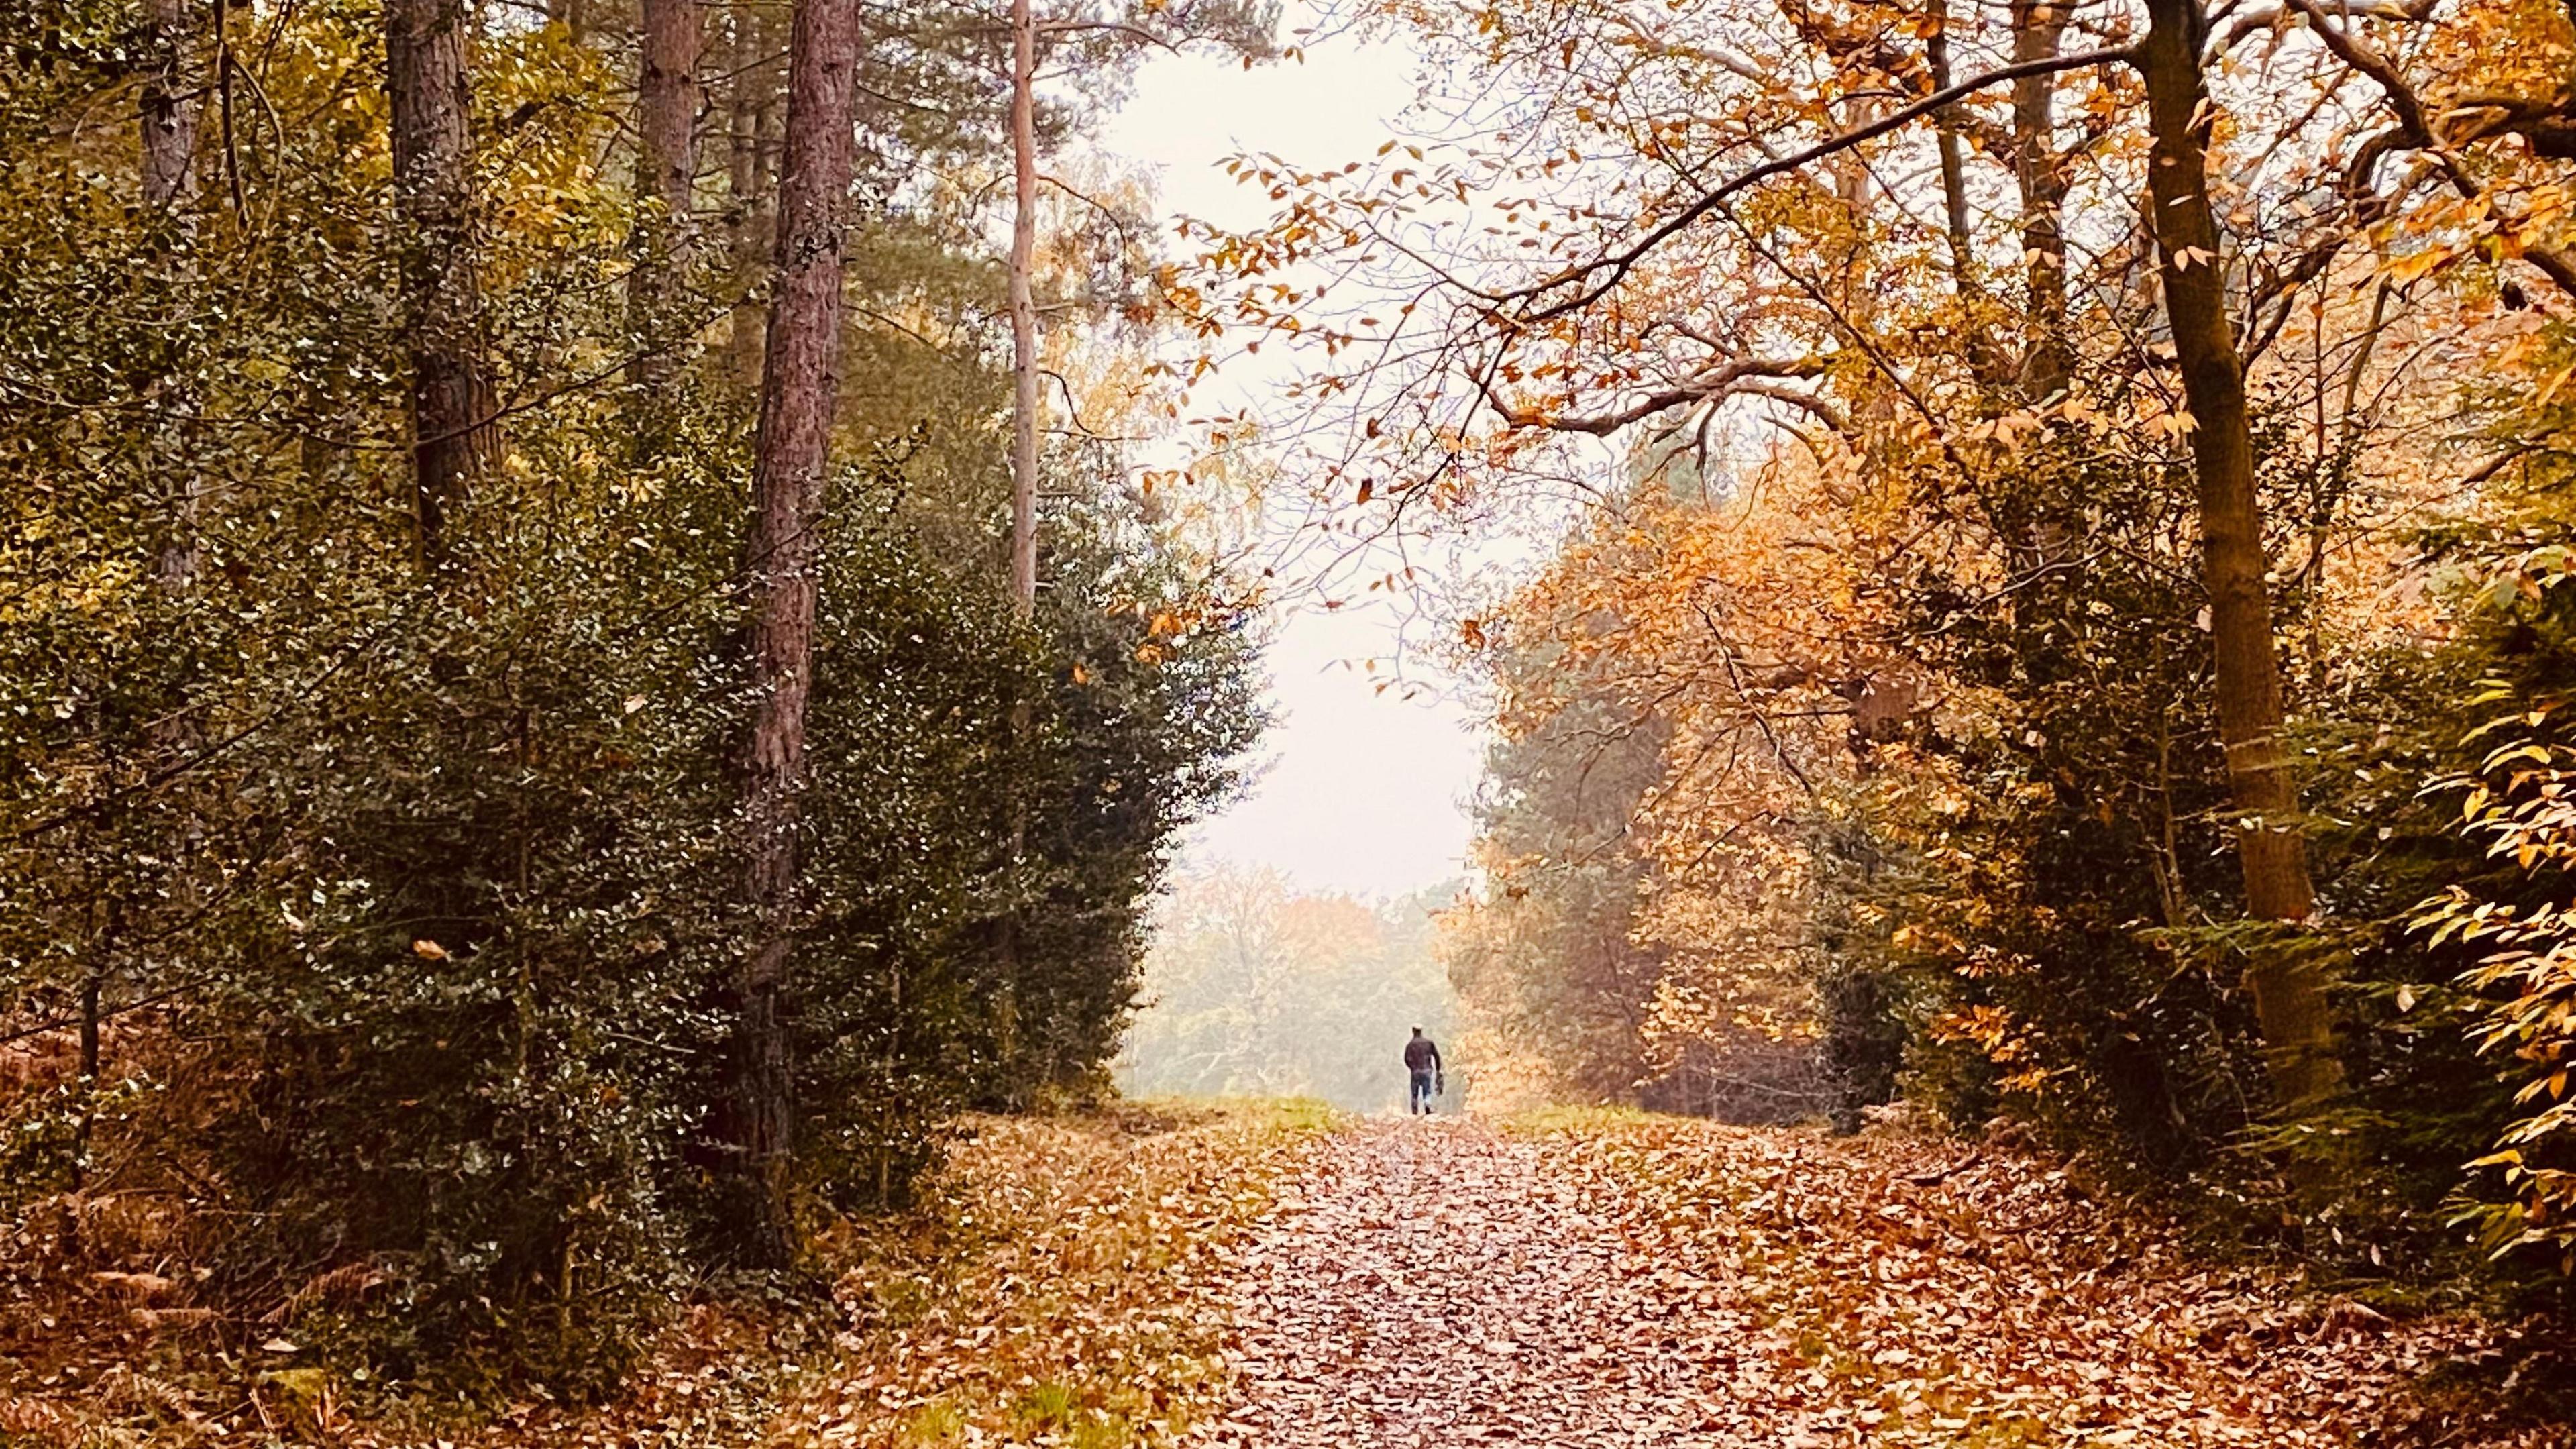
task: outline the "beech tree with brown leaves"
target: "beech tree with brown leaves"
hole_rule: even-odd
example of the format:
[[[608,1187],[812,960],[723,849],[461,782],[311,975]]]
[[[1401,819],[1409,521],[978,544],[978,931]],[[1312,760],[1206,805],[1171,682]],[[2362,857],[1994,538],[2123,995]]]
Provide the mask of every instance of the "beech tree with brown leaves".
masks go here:
[[[1788,940],[1825,985],[1887,973],[1855,998],[1910,1017],[1918,1090],[1974,1121],[2009,1103],[2176,1172],[2232,1129],[2289,1156],[2358,1143],[2428,1211],[2498,1111],[2483,1090],[2448,1099],[2462,1120],[2431,1156],[2353,1125],[2408,1097],[2407,1071],[2459,1072],[2464,1030],[2435,1064],[2392,1068],[2374,1001],[2415,1000],[2460,963],[2404,942],[2424,877],[2352,860],[2343,766],[2353,691],[2380,688],[2392,658],[2432,665],[2455,611],[2364,602],[2393,568],[2420,603],[2440,586],[2407,547],[2409,517],[2499,517],[2462,498],[2520,455],[2477,445],[2493,395],[2442,387],[2562,306],[2548,63],[2499,62],[2474,38],[2492,31],[2563,54],[2567,19],[2550,8],[2015,6],[1994,14],[1865,2],[1832,6],[1681,5],[1650,23],[1619,5],[1380,12],[1426,49],[1432,81],[1411,133],[1347,165],[1238,157],[1236,173],[1279,203],[1269,227],[1201,235],[1206,265],[1177,290],[1216,352],[1247,335],[1309,356],[1293,461],[1336,528],[1384,537],[1491,517],[1497,498],[1539,499],[1609,539],[1684,535],[1636,476],[1700,478],[1714,500],[1800,495],[1807,518],[1764,525],[1761,544],[1842,552],[1815,600],[1753,613],[1789,639],[1869,640],[1864,662],[1801,642],[1782,681],[1851,729],[1858,753],[1787,808],[1725,800],[1694,780],[1708,741],[1777,731],[1777,694],[1736,682],[1746,583],[1718,572],[1551,620],[1555,581],[1458,620],[1463,650],[1607,650],[1665,730],[1676,700],[1708,701],[1710,726],[1663,742],[1666,776],[1632,815],[1674,844],[1774,830],[1791,855],[1766,875],[1826,883],[1791,912]],[[2267,1070],[2252,1084],[2194,1039],[2243,1042]],[[2235,861],[2231,906],[2203,868],[2213,826]],[[2310,857],[2330,847],[2338,878],[2321,889]],[[1716,623],[1670,630],[1691,599]],[[1561,567],[1579,578],[1589,547],[1566,543]],[[2156,981],[2209,983],[2191,1003]],[[2213,1116],[2209,1083],[2240,1104]]]

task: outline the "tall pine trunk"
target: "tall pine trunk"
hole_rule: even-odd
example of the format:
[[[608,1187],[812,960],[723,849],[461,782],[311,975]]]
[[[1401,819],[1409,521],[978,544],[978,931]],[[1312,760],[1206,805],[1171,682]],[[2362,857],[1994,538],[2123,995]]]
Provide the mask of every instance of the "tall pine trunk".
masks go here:
[[[2249,914],[2257,919],[2298,922],[2312,913],[2314,899],[2304,839],[2295,821],[2296,788],[2283,735],[2284,701],[2266,582],[2266,557],[2242,359],[2229,317],[2218,229],[2209,197],[2203,136],[2210,120],[2200,58],[2207,24],[2198,0],[2149,0],[2150,28],[2137,60],[2148,91],[2153,139],[2149,171],[2161,276],[2176,353],[2192,418],[2205,587],[2209,597],[2218,712],[2234,811],[2244,820],[2237,840]],[[2332,1097],[2343,1082],[2323,975],[2306,953],[2261,953],[2248,975],[2270,1071],[2280,1095],[2294,1108]]]
[[[766,53],[773,31],[763,10],[737,6],[728,17],[729,77],[726,100],[727,184],[726,225],[735,296],[727,352],[731,374],[746,388],[758,387],[764,342],[760,296],[775,240],[775,195],[777,84]]]
[[[394,188],[402,234],[400,264],[404,340],[411,371],[410,414],[414,468],[417,560],[424,570],[436,570],[448,557],[450,516],[466,497],[497,437],[490,415],[490,386],[483,362],[481,299],[473,261],[467,56],[470,13],[465,0],[384,0]]]
[[[792,29],[784,159],[779,182],[775,296],[767,336],[745,569],[751,590],[750,655],[754,701],[744,756],[745,886],[751,929],[733,1000],[732,1078],[718,1126],[740,1197],[731,1226],[737,1258],[751,1266],[783,1266],[797,1247],[788,1194],[795,1111],[788,1010],[798,893],[798,793],[804,781],[817,597],[815,530],[822,516],[831,424],[836,401],[843,277],[844,215],[854,166],[853,95],[860,32],[857,0],[796,0]]]
[[[628,293],[632,328],[643,350],[635,370],[643,408],[654,407],[653,390],[675,372],[683,336],[679,312],[695,250],[694,183],[697,164],[695,129],[700,90],[697,71],[702,35],[702,0],[642,0],[637,112],[638,149],[635,180],[638,219]]]

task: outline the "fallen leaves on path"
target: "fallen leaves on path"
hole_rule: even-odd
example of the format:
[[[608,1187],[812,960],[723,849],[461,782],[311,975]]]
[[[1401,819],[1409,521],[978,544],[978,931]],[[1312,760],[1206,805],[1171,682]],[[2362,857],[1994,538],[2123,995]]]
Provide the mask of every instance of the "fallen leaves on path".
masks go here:
[[[1496,1442],[1576,1446],[1669,1445],[1710,1418],[1711,1365],[1732,1326],[1710,1316],[1689,1279],[1669,1272],[1625,1236],[1579,1183],[1552,1170],[1543,1150],[1464,1122],[1421,1120],[1371,1123],[1334,1142],[1303,1183],[1302,1200],[1256,1240],[1233,1298],[1244,1329],[1232,1359],[1241,1395],[1214,1437],[1222,1442],[1275,1449]],[[1666,1348],[1684,1335],[1706,1342],[1709,1354],[1675,1355]]]
[[[2484,1329],[2459,1319],[2396,1324],[2357,1305],[2309,1302],[2265,1273],[2195,1265],[2172,1235],[2084,1196],[2060,1173],[2016,1159],[1969,1159],[1957,1145],[1908,1142],[1839,1143],[1807,1133],[1745,1131],[1670,1119],[1595,1116],[1520,1135],[1457,1121],[1374,1123],[1335,1141],[1314,1166],[1298,1204],[1263,1232],[1236,1287],[1238,1398],[1212,1438],[1270,1449],[1500,1443],[1560,1445],[2243,1446],[2285,1449],[2364,1442],[2384,1428],[2422,1370],[2479,1349]],[[2563,1430],[2454,1443],[2565,1445]]]
[[[1512,1444],[1568,1449],[2019,1449],[2299,1449],[2397,1444],[2455,1449],[2565,1449],[2576,1437],[2568,1423],[2492,1432],[2442,1418],[2413,1392],[2425,1373],[2480,1354],[2499,1330],[2462,1317],[2395,1321],[2254,1266],[2213,1266],[2170,1231],[2030,1160],[1938,1141],[1833,1139],[1617,1113],[1560,1114],[1508,1129],[1449,1118],[1333,1124],[1318,1110],[1238,1106],[975,1121],[915,1212],[839,1226],[817,1248],[836,1274],[832,1305],[777,1314],[702,1304],[660,1337],[616,1400],[596,1407],[524,1401],[479,1426],[414,1411],[367,1419],[342,1406],[331,1386],[267,1372],[231,1420],[136,1363],[43,1384],[44,1395],[0,1399],[0,1444],[284,1443],[746,1449],[1206,1446],[1313,1449]],[[2467,1388],[2451,1402],[2480,1410],[2493,1395]]]
[[[1140,1110],[1084,1119],[984,1119],[956,1153],[939,1202],[922,1219],[943,1227],[914,1241],[877,1237],[852,1245],[861,1256],[836,1288],[854,1325],[838,1341],[838,1362],[782,1413],[772,1442],[795,1445],[1055,1444],[1101,1448],[1174,1443],[1222,1402],[1225,1317],[1216,1288],[1239,1246],[1327,1124],[1320,1109],[1241,1107],[1176,1114]]]
[[[67,1360],[37,1383],[0,1378],[0,1446],[288,1444],[354,1449],[740,1449],[786,1446],[1066,1445],[1086,1449],[1173,1444],[1223,1405],[1226,1313],[1216,1287],[1246,1237],[1333,1122],[1321,1107],[1237,1104],[1219,1108],[1118,1107],[1074,1116],[971,1119],[912,1211],[841,1223],[822,1234],[815,1256],[834,1277],[831,1305],[709,1301],[682,1309],[607,1403],[560,1403],[534,1391],[494,1412],[414,1397],[363,1404],[324,1369],[277,1370],[283,1350],[252,1362],[248,1390],[204,1374],[178,1380],[157,1360],[115,1361],[115,1343],[95,1343],[96,1362]]]

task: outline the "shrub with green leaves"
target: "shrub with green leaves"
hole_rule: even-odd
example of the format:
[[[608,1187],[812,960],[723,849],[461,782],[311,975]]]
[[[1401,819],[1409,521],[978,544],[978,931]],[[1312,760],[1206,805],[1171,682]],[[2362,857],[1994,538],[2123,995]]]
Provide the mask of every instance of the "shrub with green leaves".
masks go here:
[[[474,251],[502,446],[447,516],[444,566],[418,564],[379,6],[357,0],[216,14],[182,59],[231,88],[205,94],[194,185],[164,208],[140,203],[136,98],[151,35],[137,0],[50,5],[0,55],[0,1029],[11,1035],[0,1211],[74,1271],[188,1261],[195,1305],[393,1371],[480,1385],[532,1370],[574,1387],[603,1384],[650,1321],[712,1270],[709,1114],[723,1087],[721,1008],[741,939],[742,555],[757,399],[738,262],[760,237],[751,208],[707,215],[682,320],[629,314],[636,209],[622,141],[635,59],[617,29],[491,21],[472,57]],[[874,133],[850,236],[852,322],[829,492],[792,1020],[801,1104],[801,1199],[816,1212],[899,1200],[962,1104],[1023,1104],[1096,1081],[1130,1003],[1143,910],[1178,828],[1224,795],[1252,731],[1251,644],[1227,579],[1120,490],[1126,459],[1106,444],[1054,451],[1042,607],[1022,621],[1005,594],[1006,380],[996,368],[1001,278],[973,196],[924,178],[991,142],[992,82],[964,56],[908,56],[899,79],[936,99]],[[151,1202],[170,1235],[149,1243],[99,1227],[117,1201]],[[675,363],[648,381],[634,352],[678,338]]]

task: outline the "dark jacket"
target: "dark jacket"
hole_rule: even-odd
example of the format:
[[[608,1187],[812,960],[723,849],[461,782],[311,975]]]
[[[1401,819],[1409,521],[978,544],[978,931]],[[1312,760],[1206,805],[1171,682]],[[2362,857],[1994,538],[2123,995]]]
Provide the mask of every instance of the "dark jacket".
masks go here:
[[[1413,1037],[1404,1046],[1403,1057],[1406,1067],[1413,1072],[1438,1071],[1441,1067],[1440,1055],[1435,1043],[1427,1037]]]

